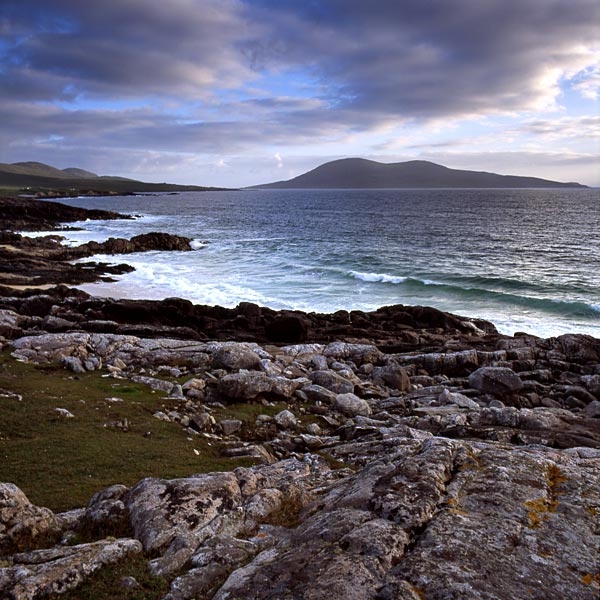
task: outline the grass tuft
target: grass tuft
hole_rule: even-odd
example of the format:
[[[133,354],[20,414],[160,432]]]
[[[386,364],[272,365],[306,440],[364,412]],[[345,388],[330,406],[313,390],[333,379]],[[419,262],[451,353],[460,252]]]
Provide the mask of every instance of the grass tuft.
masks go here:
[[[32,503],[58,511],[85,506],[94,493],[116,483],[132,485],[145,477],[176,478],[203,472],[222,471],[253,464],[248,458],[236,459],[220,457],[220,445],[200,435],[190,437],[178,424],[158,420],[152,416],[153,412],[172,408],[160,393],[153,392],[145,386],[128,381],[103,377],[100,371],[75,376],[67,370],[51,365],[38,366],[14,360],[7,351],[0,355],[0,481],[14,483],[24,491]],[[65,408],[73,414],[75,418],[63,418],[55,408]],[[125,420],[128,424],[125,429],[111,425]],[[105,399],[112,397],[122,398],[123,402],[111,403]]]
[[[60,595],[60,600],[113,600],[117,598],[121,600],[157,600],[163,597],[168,590],[169,585],[164,578],[155,576],[148,571],[147,559],[142,556],[137,556],[126,560],[116,565],[105,566],[86,581],[75,589]],[[126,577],[134,577],[140,587],[129,588],[122,585],[121,580]]]

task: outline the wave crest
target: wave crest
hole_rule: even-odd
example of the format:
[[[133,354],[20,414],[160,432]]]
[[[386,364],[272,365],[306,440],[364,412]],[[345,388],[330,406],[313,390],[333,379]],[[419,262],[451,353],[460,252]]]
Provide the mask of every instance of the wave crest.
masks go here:
[[[464,286],[449,282],[445,283],[437,281],[404,276],[396,276],[384,273],[367,273],[350,270],[349,275],[357,279],[370,283],[383,283],[400,285],[408,291],[417,292],[427,286],[435,286],[441,289],[446,296],[468,300],[490,301],[506,305],[511,305],[574,318],[590,318],[594,320],[600,319],[600,305],[578,300],[549,299],[543,297],[511,293],[477,287]]]
[[[370,273],[360,272],[354,271],[350,271],[349,274],[353,277],[360,280],[367,282],[376,282],[397,284],[404,283],[409,278],[405,277],[398,277],[386,274]]]

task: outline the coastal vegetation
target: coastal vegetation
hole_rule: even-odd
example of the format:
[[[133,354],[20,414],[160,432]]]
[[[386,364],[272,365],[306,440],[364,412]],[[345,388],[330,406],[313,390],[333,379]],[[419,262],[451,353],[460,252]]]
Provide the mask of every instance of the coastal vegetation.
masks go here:
[[[94,173],[78,168],[57,169],[43,163],[33,162],[22,162],[10,164],[0,163],[0,195],[12,196],[27,195],[40,198],[50,198],[90,196],[122,195],[153,192],[210,191],[224,189],[220,188],[164,183],[149,183],[121,177],[109,176],[100,176]]]
[[[144,477],[182,477],[201,472],[229,470],[237,466],[252,464],[248,459],[231,459],[220,456],[220,446],[204,436],[189,437],[177,424],[156,419],[152,414],[174,408],[174,403],[164,399],[165,394],[127,380],[107,378],[100,371],[76,375],[56,365],[32,365],[16,361],[5,351],[0,356],[0,396],[2,411],[0,430],[0,481],[14,483],[23,489],[32,502],[59,511],[85,505],[94,493],[116,483],[132,485]],[[223,418],[238,416],[235,406],[223,411]],[[238,417],[247,421],[253,412],[244,406]],[[72,418],[65,417],[58,408],[73,414]]]

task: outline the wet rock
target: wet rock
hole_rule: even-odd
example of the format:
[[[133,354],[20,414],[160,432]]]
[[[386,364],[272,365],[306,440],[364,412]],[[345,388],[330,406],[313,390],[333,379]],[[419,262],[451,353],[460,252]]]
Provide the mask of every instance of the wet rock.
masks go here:
[[[463,394],[454,392],[450,392],[448,389],[444,389],[444,390],[440,395],[438,399],[439,403],[443,405],[446,404],[453,404],[461,408],[466,408],[474,410],[479,410],[480,406],[474,401],[469,398]]]
[[[229,370],[252,369],[258,369],[261,359],[259,355],[247,346],[239,344],[232,345],[224,345],[217,348],[213,355],[213,367]]]
[[[241,420],[235,419],[227,419],[219,421],[219,425],[224,435],[228,436],[236,433],[241,430],[243,424]]]
[[[600,360],[600,340],[594,338],[588,335],[576,334],[565,334],[556,338],[560,351],[572,361],[584,364],[589,363],[599,364]]]
[[[47,316],[43,318],[41,325],[44,331],[51,332],[58,332],[67,331],[74,328],[77,328],[78,324],[77,323],[63,318],[57,317],[51,315],[47,315]]]
[[[354,392],[354,384],[345,378],[330,370],[318,370],[310,373],[310,378],[313,383],[337,394],[342,394]]]
[[[407,372],[404,368],[399,365],[391,363],[376,372],[376,377],[380,378],[387,385],[401,392],[405,392],[411,390],[411,382]]]
[[[234,373],[224,376],[220,381],[218,387],[220,394],[233,399],[248,400],[254,399],[261,394],[270,392],[273,386],[271,378],[264,373],[260,372],[244,372]]]
[[[352,417],[359,415],[363,416],[367,416],[371,414],[371,408],[367,402],[352,393],[345,393],[337,395],[333,405],[333,408],[346,415]]]
[[[266,326],[265,331],[267,339],[274,342],[300,343],[306,340],[308,326],[307,322],[303,316],[299,315],[283,315],[276,318]]]
[[[577,386],[568,386],[564,391],[565,396],[573,396],[581,401],[582,403],[587,404],[596,400],[595,396],[584,388]]]
[[[275,423],[282,429],[292,429],[296,427],[298,423],[296,416],[289,410],[284,410],[277,414],[274,418]]]
[[[469,375],[469,385],[474,388],[482,392],[499,396],[511,395],[522,389],[523,383],[517,374],[510,369],[502,367],[481,367]]]

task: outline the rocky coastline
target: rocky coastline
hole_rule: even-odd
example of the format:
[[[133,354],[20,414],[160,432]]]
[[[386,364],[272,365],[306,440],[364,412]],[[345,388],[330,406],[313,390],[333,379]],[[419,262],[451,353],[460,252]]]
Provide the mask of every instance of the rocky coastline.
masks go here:
[[[29,199],[0,198],[0,285],[35,287],[60,283],[69,284],[79,284],[100,281],[115,281],[110,276],[133,271],[132,267],[126,264],[114,264],[92,261],[74,263],[73,261],[99,254],[109,254],[116,255],[155,250],[172,251],[191,251],[191,239],[159,232],[152,232],[136,236],[129,240],[113,238],[101,243],[90,242],[74,247],[63,246],[64,236],[53,234],[40,237],[24,236],[16,231],[61,231],[66,229],[64,223],[86,220],[129,219],[134,217],[110,211],[83,209],[52,202]]]
[[[0,599],[70,598],[113,566],[139,561],[163,586],[155,592],[131,576],[115,580],[112,598],[215,599],[443,600],[452,599],[597,599],[600,589],[600,339],[575,334],[546,339],[524,334],[501,336],[491,323],[449,314],[429,307],[389,306],[370,313],[358,311],[324,314],[278,311],[245,302],[232,309],[195,305],[180,298],[152,301],[98,298],[64,284],[45,290],[0,286],[0,348],[7,361],[60,369],[72,380],[98,372],[108,380],[144,386],[162,403],[151,418],[215,447],[225,457],[246,459],[254,465],[178,478],[147,477],[132,485],[115,484],[96,492],[87,505],[65,512],[37,506],[14,482],[0,483]],[[0,404],[36,402],[4,387],[0,392]],[[72,411],[56,404],[54,417],[77,423],[77,403]],[[130,422],[109,425],[123,436],[143,435]],[[222,417],[231,406],[252,406],[254,412]]]

